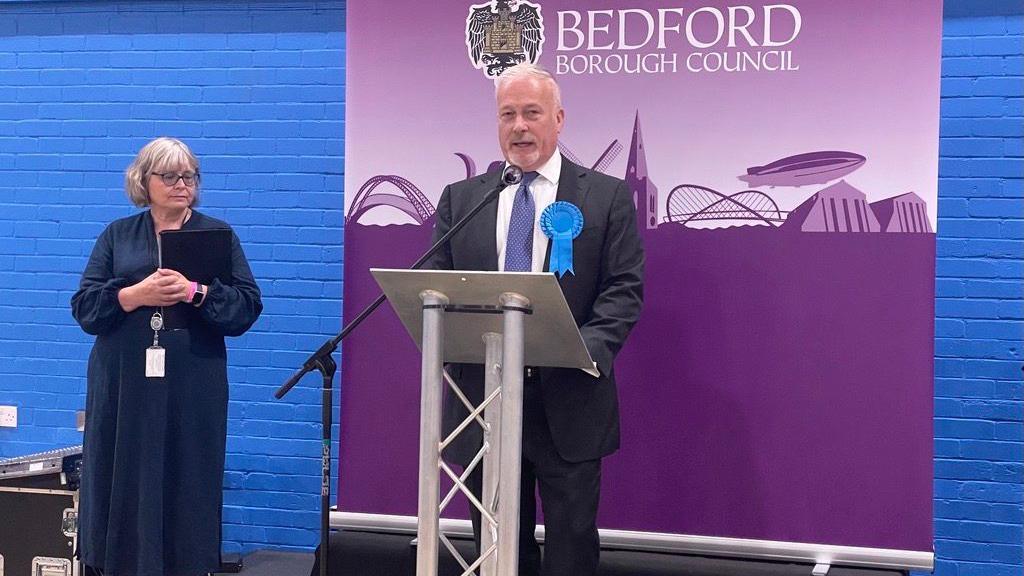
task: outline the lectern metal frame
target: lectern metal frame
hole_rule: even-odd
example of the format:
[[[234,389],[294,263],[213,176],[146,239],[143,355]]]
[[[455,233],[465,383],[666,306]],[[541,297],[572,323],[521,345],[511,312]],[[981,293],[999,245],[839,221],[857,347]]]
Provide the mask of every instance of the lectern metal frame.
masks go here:
[[[553,274],[445,271],[372,270],[373,274],[406,327],[421,348],[421,406],[417,541],[417,576],[436,576],[439,542],[446,546],[469,576],[479,568],[481,576],[515,576],[518,572],[518,544],[522,427],[523,374],[525,365],[581,368],[596,376],[596,370]],[[481,512],[481,555],[469,564],[440,530],[440,513],[459,491]],[[483,429],[483,445],[460,476],[441,459],[441,453],[466,427],[479,424]],[[485,368],[484,401],[475,407],[443,369],[445,361],[483,363]],[[470,414],[447,438],[441,439],[441,413],[445,381]],[[471,471],[483,465],[483,489],[479,501],[464,484]],[[454,485],[440,500],[440,472],[448,476]]]

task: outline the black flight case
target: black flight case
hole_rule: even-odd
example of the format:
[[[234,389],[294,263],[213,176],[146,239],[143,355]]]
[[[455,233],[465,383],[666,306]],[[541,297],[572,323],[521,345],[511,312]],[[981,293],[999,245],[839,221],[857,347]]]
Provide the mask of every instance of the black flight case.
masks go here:
[[[80,576],[80,567],[74,556],[77,545],[78,489],[81,472],[81,445],[14,458],[0,460],[0,576]]]

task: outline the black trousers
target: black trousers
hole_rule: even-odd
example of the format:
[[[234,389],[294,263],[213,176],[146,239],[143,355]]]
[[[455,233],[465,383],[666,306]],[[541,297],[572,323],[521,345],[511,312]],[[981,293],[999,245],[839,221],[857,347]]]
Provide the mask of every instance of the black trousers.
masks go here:
[[[563,459],[555,449],[536,383],[528,379],[524,383],[522,471],[520,481],[519,576],[591,576],[596,574],[600,551],[596,520],[600,494],[601,460],[570,462]],[[536,526],[536,497],[539,492],[544,517],[545,539],[543,558],[534,534]],[[482,490],[482,469],[478,466],[466,481],[470,489],[479,499]],[[481,515],[472,505],[471,514],[478,554],[480,550]]]

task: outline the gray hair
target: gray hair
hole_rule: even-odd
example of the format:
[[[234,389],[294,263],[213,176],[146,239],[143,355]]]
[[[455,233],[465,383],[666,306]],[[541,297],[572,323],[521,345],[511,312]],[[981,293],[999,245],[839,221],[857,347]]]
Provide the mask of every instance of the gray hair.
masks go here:
[[[147,186],[149,177],[152,173],[173,170],[181,166],[187,166],[198,175],[200,168],[199,160],[185,143],[177,139],[168,137],[159,137],[149,142],[140,150],[131,164],[126,168],[124,183],[126,195],[137,207],[147,207],[150,203],[150,198]],[[197,205],[199,200],[199,181],[197,178],[192,205]]]
[[[545,82],[549,82],[553,89],[554,99],[558,109],[562,108],[560,88],[554,77],[545,69],[538,65],[527,62],[523,62],[506,69],[495,81],[495,93],[511,80],[519,78],[533,78]]]

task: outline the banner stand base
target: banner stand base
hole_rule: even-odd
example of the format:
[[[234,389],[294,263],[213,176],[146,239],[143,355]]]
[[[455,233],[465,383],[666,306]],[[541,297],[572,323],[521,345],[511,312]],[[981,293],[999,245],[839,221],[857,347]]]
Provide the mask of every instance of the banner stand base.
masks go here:
[[[608,549],[672,553],[784,562],[797,562],[828,567],[843,566],[901,570],[934,571],[934,552],[746,539],[618,530],[600,529],[601,548]],[[341,512],[334,507],[330,514],[331,528],[416,535],[417,518],[410,516]],[[470,521],[441,518],[440,530],[452,537],[472,538],[472,529]],[[543,542],[544,526],[537,526],[537,540]]]

